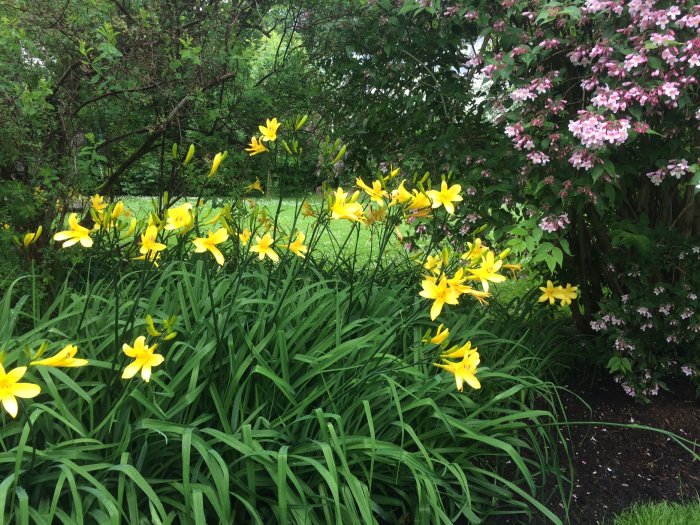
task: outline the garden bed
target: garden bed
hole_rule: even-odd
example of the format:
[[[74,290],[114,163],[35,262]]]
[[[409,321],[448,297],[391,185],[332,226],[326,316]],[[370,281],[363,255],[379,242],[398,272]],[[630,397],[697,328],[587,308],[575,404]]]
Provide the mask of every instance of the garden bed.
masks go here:
[[[602,425],[575,425],[570,428],[570,439],[576,476],[570,512],[571,523],[580,524],[608,523],[613,515],[639,501],[680,501],[697,498],[700,493],[700,464],[693,462],[689,454],[664,434],[642,430]],[[700,440],[700,404],[692,398],[692,391],[687,384],[672,385],[671,392],[664,392],[650,404],[642,404],[629,397],[614,383],[607,382],[593,387],[575,389],[581,400],[570,394],[563,399],[569,421],[604,421],[644,425],[670,431],[689,439]],[[581,399],[591,407],[586,407]]]

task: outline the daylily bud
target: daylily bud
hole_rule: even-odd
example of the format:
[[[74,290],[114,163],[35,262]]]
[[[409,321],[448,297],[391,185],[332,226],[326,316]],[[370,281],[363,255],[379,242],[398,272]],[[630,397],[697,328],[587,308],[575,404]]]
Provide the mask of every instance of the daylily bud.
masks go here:
[[[332,162],[332,164],[335,164],[340,161],[343,156],[345,155],[347,147],[348,146],[344,145],[342,147]]]
[[[504,259],[510,254],[511,250],[510,248],[507,248],[499,254],[499,259],[503,260]]]
[[[306,114],[298,120],[295,127],[295,131],[297,131],[304,126],[308,119],[308,115]]]
[[[177,143],[174,143],[172,147],[172,151],[173,159],[177,159],[178,152],[178,148]]]
[[[218,169],[221,162],[222,162],[223,158],[223,154],[221,153],[217,153],[214,158],[212,164],[212,166],[210,172],[208,176],[210,177],[214,175]]]
[[[293,155],[293,154],[286,141],[282,140],[281,142],[283,147],[288,154]]]
[[[195,151],[195,147],[192,143],[189,147],[186,157],[183,163],[183,166],[187,166],[192,159],[193,158]]]

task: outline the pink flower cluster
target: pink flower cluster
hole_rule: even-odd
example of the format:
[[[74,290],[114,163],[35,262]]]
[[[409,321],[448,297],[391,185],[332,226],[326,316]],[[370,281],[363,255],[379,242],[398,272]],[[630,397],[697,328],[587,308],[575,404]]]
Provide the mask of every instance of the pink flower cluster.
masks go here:
[[[561,230],[565,229],[570,222],[567,213],[564,213],[558,216],[554,215],[546,216],[542,218],[539,224],[540,229],[547,232],[552,233]]]
[[[586,150],[580,150],[573,152],[568,161],[574,168],[579,169],[583,169],[587,171],[593,168],[594,165],[598,163],[602,163],[602,160],[601,160],[593,154]]]
[[[578,119],[570,121],[568,127],[572,134],[581,141],[585,147],[593,149],[600,149],[606,146],[606,142],[615,145],[623,144],[628,138],[628,132],[631,126],[629,119],[624,118],[616,120],[607,120],[601,115],[588,111],[580,110]]]

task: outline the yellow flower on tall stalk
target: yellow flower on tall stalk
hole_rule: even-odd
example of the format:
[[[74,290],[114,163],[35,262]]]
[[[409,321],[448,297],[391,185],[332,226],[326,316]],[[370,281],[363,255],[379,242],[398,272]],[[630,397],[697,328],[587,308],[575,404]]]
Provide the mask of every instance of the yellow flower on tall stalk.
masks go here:
[[[24,236],[23,241],[23,245],[26,249],[32,244],[37,241],[40,236],[42,232],[42,226],[40,225],[35,232],[28,233]]]
[[[448,214],[454,214],[454,207],[453,202],[458,202],[463,200],[459,193],[461,190],[461,185],[456,184],[448,188],[447,182],[443,180],[441,184],[441,190],[430,190],[426,192],[429,198],[431,199],[433,208],[444,207]]]
[[[428,208],[430,208],[432,204],[430,198],[424,193],[419,192],[417,189],[413,189],[412,196],[408,206],[409,210],[418,210]]]
[[[259,125],[259,130],[262,135],[261,139],[264,141],[275,141],[277,137],[277,131],[281,124],[282,123],[277,121],[277,117],[272,119],[266,119],[266,126]]]
[[[104,202],[104,198],[98,194],[91,197],[91,203],[92,207],[98,215],[103,213],[107,206],[107,203]]]
[[[152,262],[157,269],[159,267],[158,262],[160,258],[160,254],[161,253],[152,251],[145,254],[141,255],[137,257],[133,258],[133,260],[140,260]]]
[[[443,328],[443,324],[440,324],[436,331],[435,335],[430,338],[428,342],[439,345],[443,343],[449,336],[449,328]]]
[[[179,233],[185,233],[190,230],[193,224],[193,217],[191,211],[192,207],[192,203],[184,203],[181,205],[167,210],[167,221],[164,229],[171,231],[176,230],[180,230]]]
[[[384,199],[389,197],[388,193],[384,190],[383,190],[381,181],[377,180],[372,182],[372,187],[369,187],[359,176],[356,180],[356,185],[367,193],[370,197],[372,201],[377,203],[380,207],[385,205]]]
[[[245,188],[244,192],[248,192],[256,190],[263,194],[264,194],[263,187],[262,189],[261,183],[258,177],[257,176],[255,182],[250,184]]]
[[[123,345],[123,352],[129,357],[134,358],[133,362],[126,366],[121,377],[124,379],[132,379],[140,370],[142,378],[145,382],[149,382],[153,367],[158,366],[164,362],[164,356],[159,354],[154,353],[158,345],[156,344],[149,346],[145,344],[145,336],[140,336],[136,338],[133,347],[125,343]]]
[[[249,145],[245,150],[245,151],[249,152],[249,155],[252,156],[265,152],[270,151],[263,143],[264,138],[258,138],[255,136],[253,136]]]
[[[562,299],[561,292],[561,287],[559,286],[555,287],[551,281],[547,279],[546,287],[538,287],[543,293],[538,300],[538,302],[542,302],[549,301],[549,304],[552,305],[558,300]]]
[[[207,238],[196,238],[192,241],[195,246],[195,253],[202,253],[209,251],[214,257],[217,263],[221,266],[223,266],[225,260],[224,256],[216,246],[224,242],[228,239],[228,234],[225,228],[221,228],[214,233],[209,230]]]
[[[509,270],[512,274],[513,278],[517,277],[516,276],[516,272],[521,271],[522,271],[522,264],[518,263],[519,264],[503,264],[502,268]]]
[[[238,235],[240,240],[243,244],[247,244],[252,236],[251,231],[247,228],[246,228]]]
[[[390,205],[397,203],[402,204],[406,204],[412,200],[413,196],[409,191],[405,189],[405,180],[402,180],[398,188],[392,191],[391,196],[392,201],[391,201]]]
[[[351,198],[350,202],[346,202],[348,196],[340,186],[335,192],[335,198],[331,208],[331,217],[334,219],[345,219],[357,222],[365,222],[364,211],[361,204],[356,201],[360,194],[357,191]]]
[[[442,257],[439,255],[430,255],[426,258],[425,262],[422,267],[431,272],[436,274],[440,273],[442,265]]]
[[[308,201],[304,200],[302,204],[302,208],[301,213],[304,217],[316,217],[316,214],[312,208]]]
[[[91,230],[80,225],[76,213],[71,213],[68,221],[70,229],[68,230],[57,232],[53,237],[54,240],[59,242],[63,241],[62,247],[65,248],[72,246],[77,243],[79,243],[84,247],[88,248],[93,246],[93,241],[90,236]]]
[[[557,286],[559,293],[562,306],[567,306],[571,304],[572,300],[575,300],[578,296],[578,286],[573,286],[569,283],[567,283],[566,287]]]
[[[141,235],[141,238],[139,252],[142,254],[146,254],[150,252],[158,252],[166,249],[166,245],[161,243],[157,242],[158,229],[156,225],[152,225],[147,227],[146,231]]]
[[[65,367],[79,367],[87,365],[89,362],[85,359],[75,357],[78,350],[77,346],[70,344],[68,344],[54,356],[39,360],[34,360],[29,364],[36,366]]]
[[[474,239],[474,243],[468,242],[467,243],[469,250],[460,257],[464,260],[470,259],[473,263],[478,261],[487,250],[488,248],[482,244],[481,238]]]
[[[273,250],[274,240],[270,233],[266,233],[262,238],[256,236],[256,244],[250,247],[250,252],[255,252],[259,254],[259,259],[262,260],[267,256],[273,261],[275,262],[279,261],[279,257],[277,253]]]
[[[292,252],[298,256],[303,257],[307,254],[308,247],[303,244],[305,239],[305,235],[301,232],[297,232],[296,238],[293,242],[289,244],[288,249]]]
[[[502,282],[506,280],[506,277],[497,273],[500,269],[503,263],[502,259],[496,260],[493,251],[489,250],[484,257],[482,257],[480,268],[474,269],[467,269],[472,275],[471,279],[476,280],[480,280],[485,293],[489,291],[489,281],[494,282]]]
[[[449,353],[442,356],[444,364],[434,363],[434,366],[441,368],[455,375],[456,389],[461,392],[463,391],[463,386],[465,382],[471,387],[475,389],[480,389],[481,385],[478,379],[476,378],[477,368],[480,362],[480,358],[476,348],[471,349],[471,343],[467,342],[462,348],[456,348]],[[463,360],[456,362],[450,361],[446,359],[447,356],[456,357],[461,356]]]
[[[435,300],[434,301],[430,311],[431,319],[434,320],[441,312],[444,304],[454,305],[458,304],[459,295],[452,287],[448,286],[447,278],[443,275],[438,281],[434,276],[426,276],[421,284],[423,289],[419,293],[422,297]]]
[[[13,419],[17,416],[18,410],[17,397],[27,399],[35,397],[41,392],[40,386],[30,383],[22,383],[18,382],[26,372],[27,367],[18,367],[10,371],[6,372],[2,364],[0,364],[0,401],[7,412]]]

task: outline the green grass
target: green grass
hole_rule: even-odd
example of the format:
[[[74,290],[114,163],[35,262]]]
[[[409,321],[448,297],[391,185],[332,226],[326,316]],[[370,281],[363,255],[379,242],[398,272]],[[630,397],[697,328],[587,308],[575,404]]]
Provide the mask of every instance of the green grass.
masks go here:
[[[638,504],[625,511],[615,518],[612,525],[700,525],[700,500],[683,504],[663,502],[659,503],[648,503]]]

